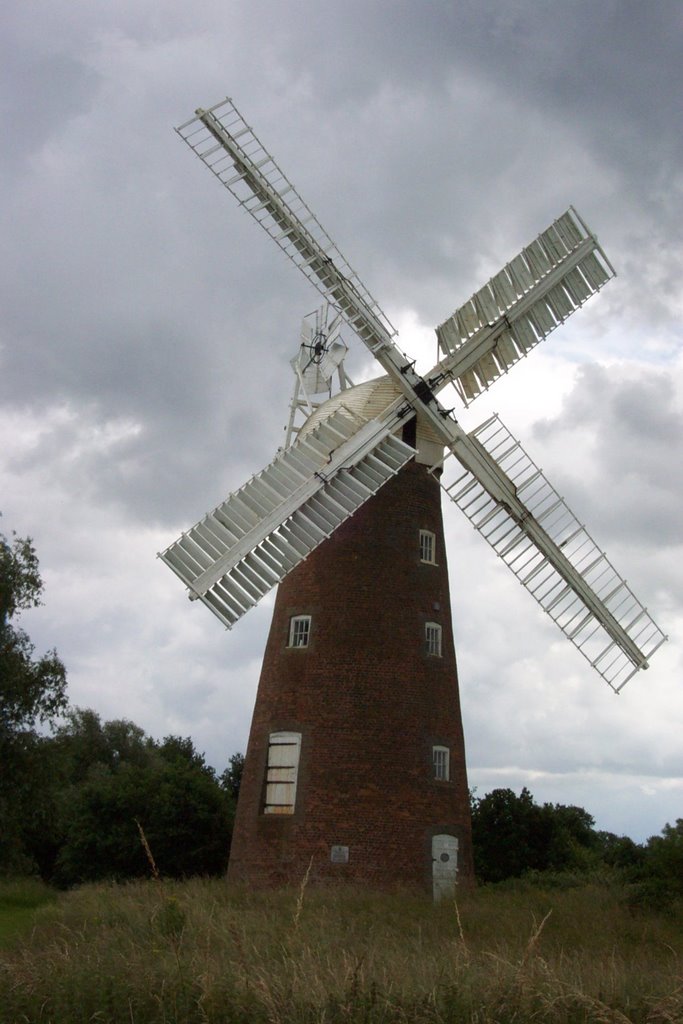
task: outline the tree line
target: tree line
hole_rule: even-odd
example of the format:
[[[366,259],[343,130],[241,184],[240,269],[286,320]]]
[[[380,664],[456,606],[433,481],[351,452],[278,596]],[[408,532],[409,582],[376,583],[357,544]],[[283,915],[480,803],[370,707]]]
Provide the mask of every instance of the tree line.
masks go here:
[[[481,798],[471,793],[473,843],[476,877],[480,883],[498,883],[517,878],[536,879],[543,884],[572,884],[567,880],[609,873],[627,885],[629,903],[665,911],[683,900],[683,818],[665,825],[660,835],[650,837],[645,844],[637,844],[631,838],[596,829],[593,817],[581,807],[547,803],[538,805],[525,787],[519,795],[508,789],[497,789]]]
[[[30,539],[0,535],[0,866],[0,873],[38,873],[48,882],[63,886],[103,879],[124,879],[149,874],[149,866],[137,830],[140,822],[161,872],[167,876],[216,875],[225,872],[244,756],[234,753],[225,771],[219,776],[195,748],[191,739],[172,735],[158,742],[129,720],[102,722],[96,711],[69,708],[66,689],[66,671],[55,650],[36,658],[34,646],[16,621],[22,611],[40,604],[43,588],[37,556]],[[663,903],[683,897],[683,818],[640,845],[631,839],[595,829],[594,818],[580,807],[546,803],[539,806],[525,787],[519,796],[509,789],[497,789],[482,797],[471,796],[475,872],[480,883],[496,883],[534,873],[613,871],[630,880],[646,901]]]
[[[221,874],[226,867],[243,757],[236,753],[226,769],[220,777],[195,748],[190,738],[169,735],[160,742],[146,735],[140,727],[127,720],[103,722],[95,711],[68,707],[65,667],[54,650],[38,657],[27,633],[17,624],[21,611],[40,605],[43,591],[37,555],[30,538],[0,536],[0,815],[0,873],[38,873],[49,882],[64,886],[106,878],[122,879],[148,874],[149,866],[137,831],[139,822],[164,874],[177,877]]]

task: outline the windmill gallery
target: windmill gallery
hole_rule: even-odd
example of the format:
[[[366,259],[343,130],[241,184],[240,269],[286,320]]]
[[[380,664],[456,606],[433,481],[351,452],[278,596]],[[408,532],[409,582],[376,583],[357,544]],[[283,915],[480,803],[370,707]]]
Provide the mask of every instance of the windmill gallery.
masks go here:
[[[159,555],[187,586],[229,628],[273,586],[279,586],[258,689],[232,843],[228,877],[260,886],[299,881],[309,867],[315,879],[350,879],[380,886],[414,884],[440,895],[473,878],[468,794],[441,508],[442,490],[455,502],[518,578],[612,688],[618,691],[666,638],[517,440],[495,416],[467,434],[437,398],[447,385],[468,405],[614,276],[597,240],[571,207],[437,329],[441,360],[424,378],[395,344],[395,330],[327,233],[229,99],[177,128],[181,137],[323,295],[325,303],[313,329],[305,327],[295,369],[297,381],[286,445],[273,461]],[[345,376],[338,330],[344,322],[375,357],[384,375],[353,387]],[[335,372],[342,387],[328,399]]]

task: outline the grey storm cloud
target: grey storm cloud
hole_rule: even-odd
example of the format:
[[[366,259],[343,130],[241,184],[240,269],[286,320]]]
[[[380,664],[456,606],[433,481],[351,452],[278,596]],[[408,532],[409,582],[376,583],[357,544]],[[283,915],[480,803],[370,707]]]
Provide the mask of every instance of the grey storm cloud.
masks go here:
[[[680,513],[680,497],[683,492],[683,413],[672,376],[665,371],[622,372],[618,367],[587,365],[580,368],[575,385],[555,420],[536,423],[534,437],[547,443],[562,437],[581,451],[590,450],[592,455],[592,476],[583,483],[588,496],[581,498],[591,522],[600,522],[621,542],[631,539],[656,547],[683,543],[683,526]],[[639,496],[636,502],[631,499],[634,492]]]
[[[673,640],[617,702],[561,640],[453,508],[445,509],[471,780],[477,786],[528,784],[539,797],[584,805],[609,827],[642,835],[680,816],[681,665],[677,637],[683,624],[681,561],[682,294],[680,93],[683,10],[677,0],[543,3],[528,0],[253,2],[114,0],[107,4],[9,0],[0,16],[0,79],[3,97],[0,208],[5,244],[0,291],[0,526],[34,536],[47,586],[46,605],[25,618],[38,646],[58,648],[69,669],[71,700],[110,717],[130,717],[154,735],[189,734],[219,769],[244,744],[270,614],[268,600],[228,635],[153,556],[267,462],[283,442],[300,318],[318,305],[318,296],[173,134],[172,127],[229,93],[401,332],[400,346],[426,360],[434,356],[433,328],[572,202],[587,219],[619,273],[615,281],[462,417],[467,429],[497,409],[649,602]],[[378,372],[352,337],[348,369],[356,381]]]

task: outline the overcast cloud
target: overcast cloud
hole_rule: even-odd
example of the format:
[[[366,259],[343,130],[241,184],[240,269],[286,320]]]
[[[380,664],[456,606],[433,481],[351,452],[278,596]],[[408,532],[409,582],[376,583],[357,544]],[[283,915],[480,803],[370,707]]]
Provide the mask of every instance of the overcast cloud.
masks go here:
[[[681,628],[683,624],[683,416],[681,192],[683,159],[680,127],[683,8],[678,1],[436,0],[421,2],[231,0],[157,1],[9,0],[0,15],[1,212],[5,240],[0,298],[0,529],[34,536],[46,585],[45,605],[23,619],[39,649],[56,646],[68,669],[72,704],[95,708],[104,718],[129,717],[153,735],[187,734],[219,770],[246,741],[272,598],[227,633],[203,606],[193,605],[155,554],[271,458],[282,440],[300,319],[318,304],[318,296],[171,131],[195,111],[230,94],[399,329],[401,347],[427,364],[435,355],[433,328],[572,202],[598,235],[619,277],[460,418],[468,430],[496,409],[595,536],[672,640],[617,699],[540,613],[455,508],[445,510],[470,779],[481,795],[495,786],[529,787],[537,799],[584,805],[602,827],[642,839],[683,815]],[[377,372],[356,344],[348,368],[356,380]]]

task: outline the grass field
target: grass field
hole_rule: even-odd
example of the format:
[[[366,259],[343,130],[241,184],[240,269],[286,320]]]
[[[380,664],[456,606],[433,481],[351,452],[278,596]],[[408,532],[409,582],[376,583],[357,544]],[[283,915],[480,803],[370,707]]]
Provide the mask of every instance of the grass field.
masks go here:
[[[486,887],[436,906],[412,894],[376,895],[357,890],[313,890],[255,894],[229,888],[223,880],[87,886],[35,911],[34,925],[0,950],[0,1021],[75,1024],[94,1021],[127,1024],[248,1024],[313,1024],[409,1022],[488,1024],[590,1022],[625,1024],[672,1024],[683,1021],[683,917],[629,911],[621,885],[604,880],[582,885]]]
[[[33,921],[36,909],[42,905],[56,900],[56,893],[41,882],[33,879],[0,880],[0,949],[8,945],[15,937],[25,933]]]

